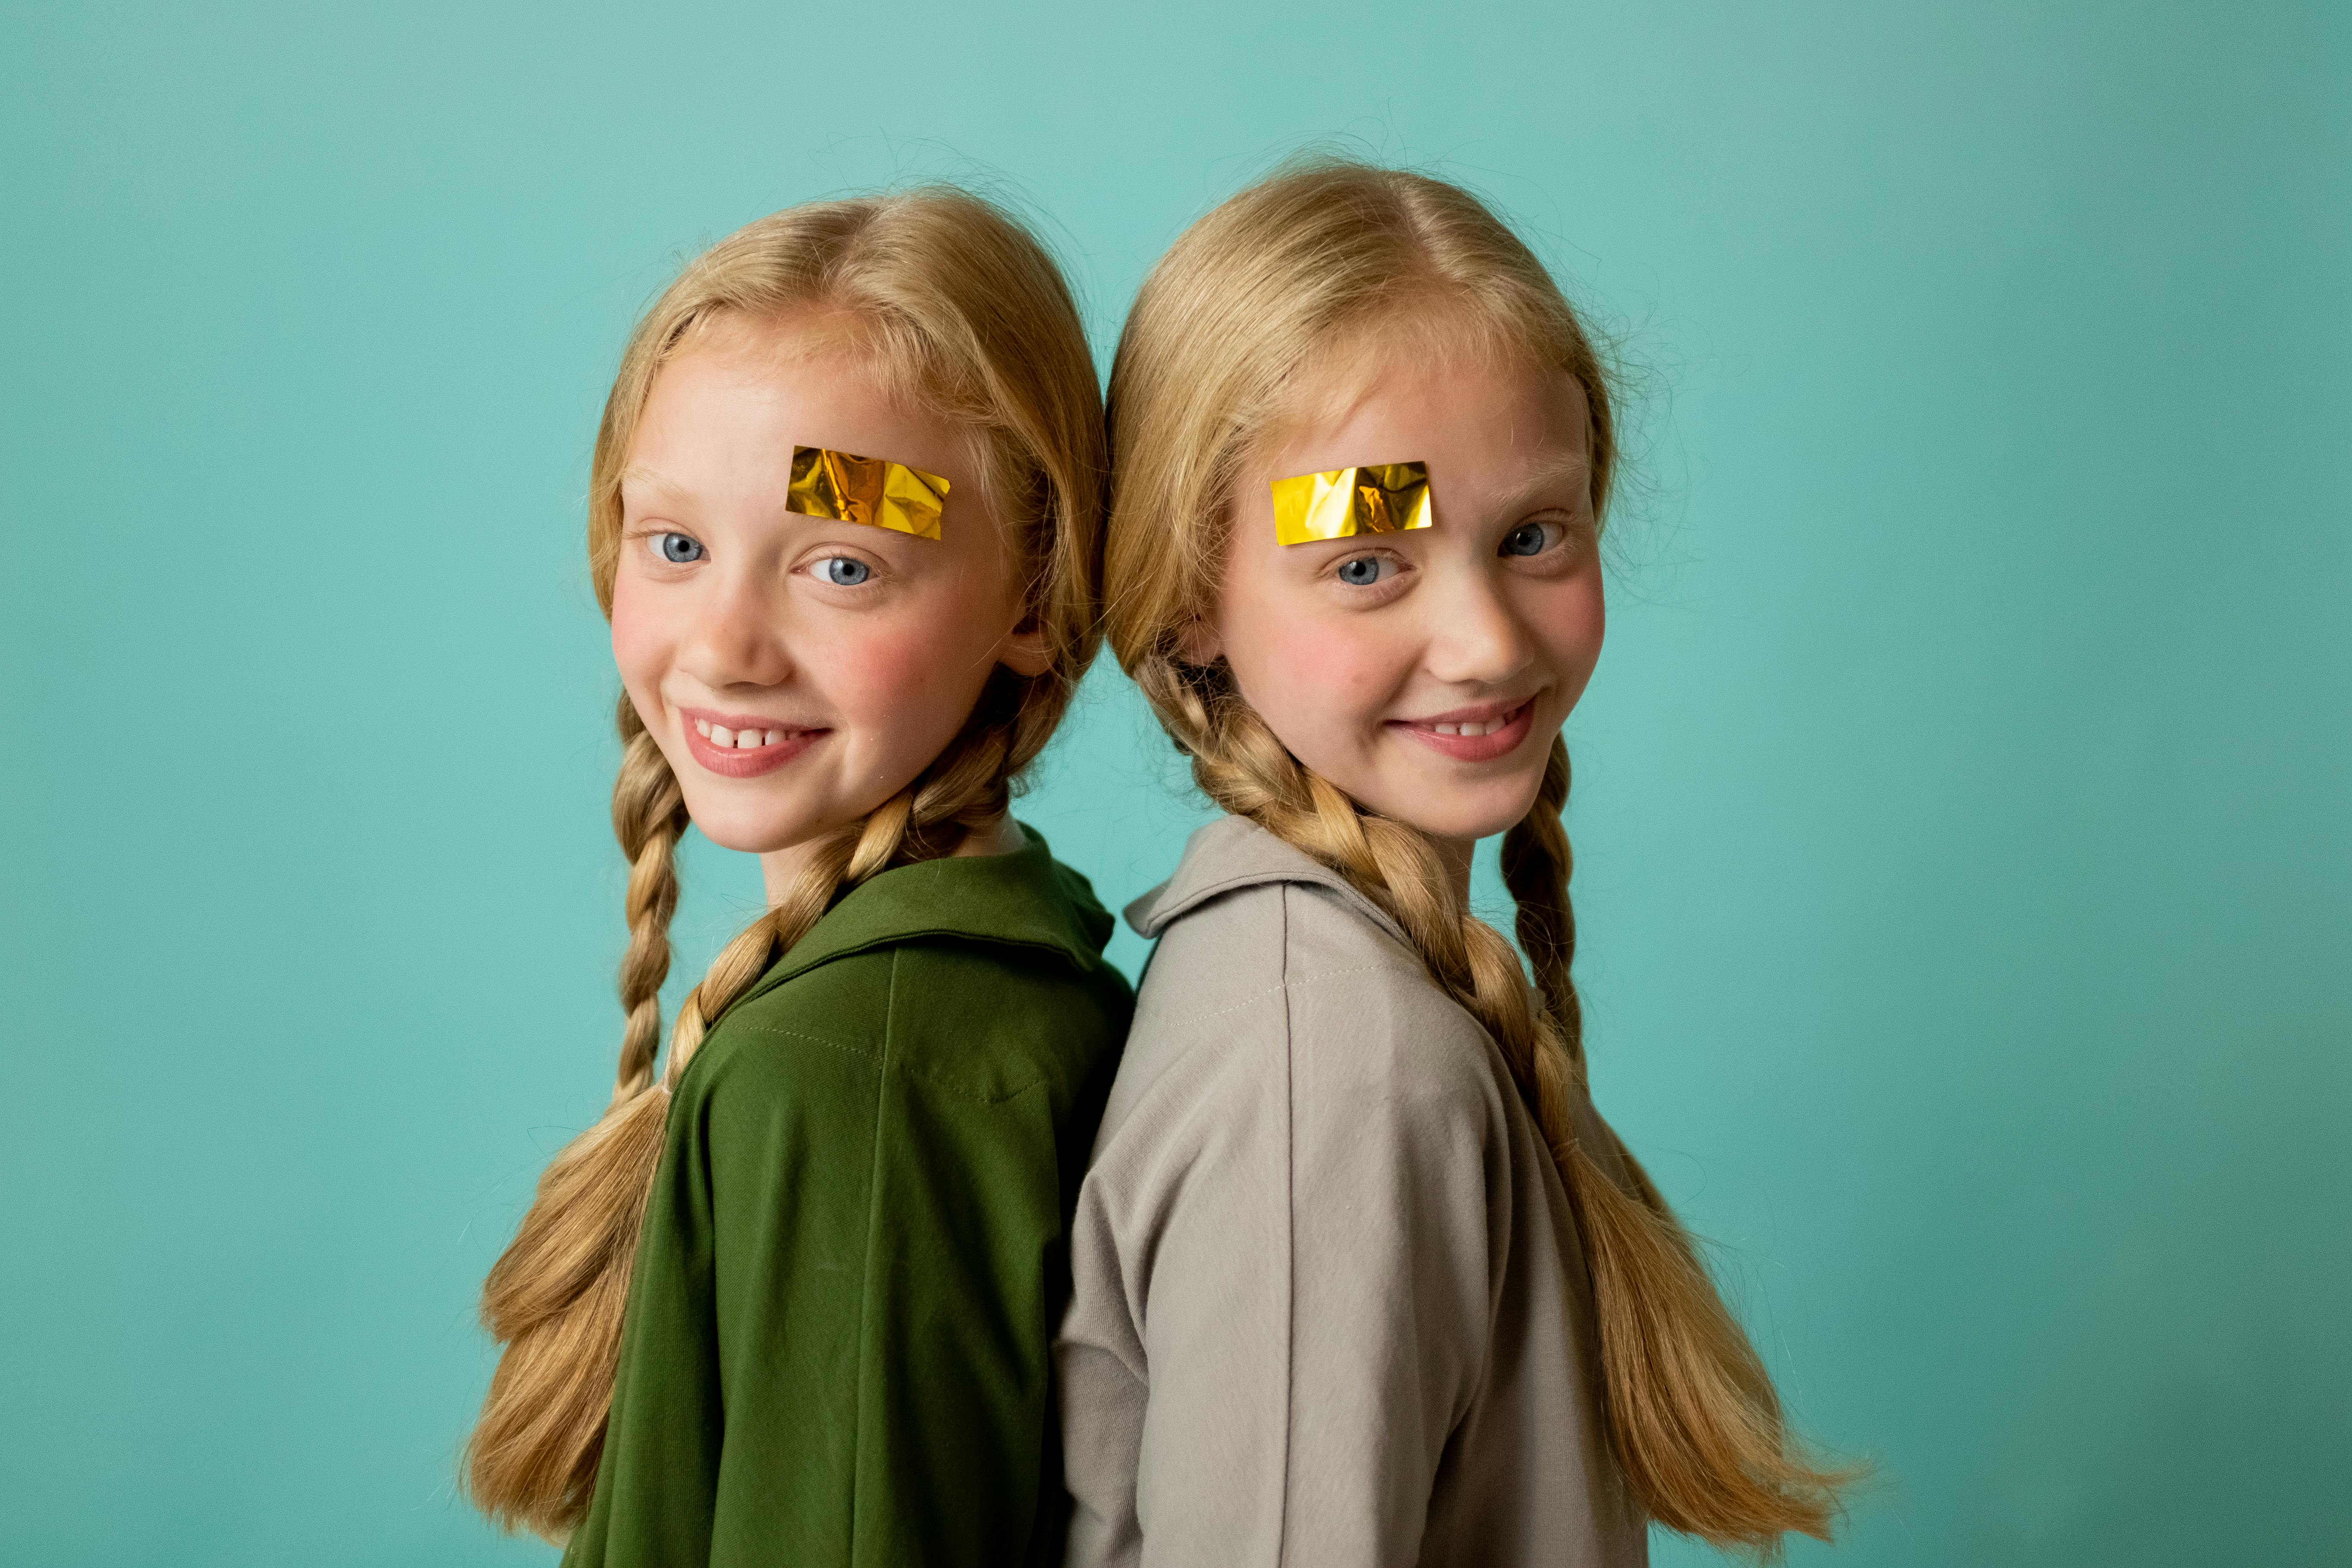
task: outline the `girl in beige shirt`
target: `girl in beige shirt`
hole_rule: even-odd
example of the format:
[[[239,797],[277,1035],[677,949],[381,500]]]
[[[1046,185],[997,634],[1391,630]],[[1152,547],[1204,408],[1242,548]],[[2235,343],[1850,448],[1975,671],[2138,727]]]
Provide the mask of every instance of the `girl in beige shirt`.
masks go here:
[[[1605,617],[1596,541],[1615,458],[1606,378],[1575,316],[1537,259],[1485,206],[1450,184],[1352,163],[1294,167],[1194,224],[1148,279],[1122,335],[1110,388],[1115,464],[1106,587],[1110,643],[1225,816],[1195,836],[1172,879],[1128,910],[1156,948],[1072,1231],[1074,1292],[1057,1350],[1075,1564],[1641,1564],[1651,1521],[1723,1544],[1772,1550],[1790,1530],[1826,1537],[1842,1477],[1816,1468],[1786,1431],[1769,1379],[1660,1196],[1588,1101],[1574,988],[1561,726],[1598,659]],[[1533,987],[1507,942],[1466,907],[1473,847],[1496,833]]]

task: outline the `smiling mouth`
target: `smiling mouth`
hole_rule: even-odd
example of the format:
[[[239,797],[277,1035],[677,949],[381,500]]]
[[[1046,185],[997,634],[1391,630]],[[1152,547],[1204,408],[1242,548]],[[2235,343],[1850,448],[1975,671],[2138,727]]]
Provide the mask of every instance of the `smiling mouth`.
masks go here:
[[[801,730],[748,727],[735,731],[698,718],[692,723],[698,734],[718,748],[753,751],[768,746],[781,745],[787,740],[808,732]]]
[[[1517,716],[1517,709],[1482,722],[1438,723],[1413,726],[1423,728],[1436,734],[1480,737],[1500,731]]]
[[[1400,731],[1446,757],[1460,763],[1489,763],[1515,753],[1531,733],[1535,698],[1530,698],[1509,709],[1482,717],[1450,717],[1444,720],[1389,721],[1390,728]]]

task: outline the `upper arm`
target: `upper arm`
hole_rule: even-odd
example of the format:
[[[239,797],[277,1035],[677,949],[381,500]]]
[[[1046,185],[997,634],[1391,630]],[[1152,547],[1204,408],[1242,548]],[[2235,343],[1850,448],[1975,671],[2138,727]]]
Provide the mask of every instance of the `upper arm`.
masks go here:
[[[1133,1107],[1100,1173],[1148,1390],[1134,1475],[1144,1563],[1277,1563],[1286,1544],[1321,1560],[1372,1564],[1414,1561],[1437,1464],[1483,1371],[1491,1315],[1497,1151],[1491,1093],[1475,1026],[1417,976],[1360,965],[1341,975],[1299,974],[1258,1005],[1221,1016],[1222,1042],[1203,1042],[1159,1075],[1149,1100]]]
[[[1501,1127],[1481,1036],[1421,977],[1377,972],[1306,980],[1289,988],[1293,1130],[1290,1164],[1294,1341],[1290,1363],[1290,1454],[1286,1537],[1341,1545],[1335,1561],[1406,1563],[1417,1560],[1429,1499],[1445,1446],[1484,1376],[1508,1192]]]
[[[923,1071],[926,1041],[907,1038],[908,952],[899,948],[826,965],[778,990],[778,1005],[735,1024],[728,1057],[705,1079],[699,1110],[709,1193],[715,1330],[726,1426],[712,1552],[740,1551],[752,1560],[857,1563],[1022,1562],[1036,1544],[1047,1401],[1045,1257],[1061,1232],[1053,1106],[1041,1082],[977,1090]],[[801,1020],[834,1016],[853,1001],[877,1025],[870,1041],[834,1037]]]

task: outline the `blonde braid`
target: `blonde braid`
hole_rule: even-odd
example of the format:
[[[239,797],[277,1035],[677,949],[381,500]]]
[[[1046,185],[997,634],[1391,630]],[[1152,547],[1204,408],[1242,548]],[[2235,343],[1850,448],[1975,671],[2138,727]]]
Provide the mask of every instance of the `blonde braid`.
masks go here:
[[[618,700],[616,724],[624,744],[623,761],[614,784],[612,812],[614,833],[630,867],[625,904],[630,940],[620,966],[619,989],[625,1022],[613,1103],[615,1108],[650,1085],[661,1031],[660,991],[673,958],[667,931],[679,897],[674,851],[689,821],[677,779],[625,692]]]
[[[1581,1070],[1583,1060],[1580,1005],[1570,975],[1577,940],[1575,920],[1566,891],[1574,861],[1561,816],[1571,782],[1565,741],[1555,735],[1536,798],[1528,814],[1505,834],[1500,855],[1501,874],[1516,902],[1516,933],[1570,1059]]]
[[[507,1346],[467,1456],[468,1487],[501,1523],[560,1536],[583,1518],[600,1463],[627,1286],[671,1096],[712,1026],[848,891],[887,868],[952,854],[969,833],[999,818],[1009,802],[1009,763],[1032,757],[1044,742],[1019,693],[1000,680],[956,742],[908,787],[862,819],[817,841],[780,898],[723,948],[681,1003],[658,1083],[638,1034],[657,987],[669,962],[666,927],[677,898],[670,852],[677,836],[664,807],[677,789],[656,749],[646,765],[638,749],[652,741],[625,717],[620,726],[628,744],[615,802],[618,825],[623,796],[646,808],[627,815],[623,847],[635,847],[628,897],[633,938],[623,965],[623,1003],[628,1013],[615,1102],[604,1119],[559,1153],[542,1176],[534,1204],[484,1285],[483,1322]],[[551,1399],[541,1379],[553,1365],[583,1369]],[[532,1387],[541,1396],[528,1402],[500,1398],[505,1384]],[[500,1506],[504,1499],[544,1500],[536,1507]]]
[[[1726,1545],[1746,1545],[1771,1555],[1783,1531],[1825,1535],[1845,1473],[1815,1469],[1790,1440],[1771,1381],[1658,1190],[1606,1123],[1600,1123],[1624,1175],[1613,1177],[1580,1140],[1575,1107],[1585,1096],[1578,1003],[1569,975],[1574,929],[1566,890],[1570,847],[1559,817],[1570,780],[1564,744],[1556,740],[1534,807],[1506,838],[1506,868],[1545,1005],[1532,1007],[1520,962],[1498,931],[1471,914],[1426,835],[1363,808],[1293,757],[1255,712],[1235,696],[1218,700],[1197,674],[1147,676],[1147,689],[1173,699],[1160,710],[1192,759],[1195,778],[1209,797],[1335,869],[1400,923],[1439,984],[1492,1036],[1561,1176],[1591,1268],[1612,1444],[1633,1489],[1660,1524]]]

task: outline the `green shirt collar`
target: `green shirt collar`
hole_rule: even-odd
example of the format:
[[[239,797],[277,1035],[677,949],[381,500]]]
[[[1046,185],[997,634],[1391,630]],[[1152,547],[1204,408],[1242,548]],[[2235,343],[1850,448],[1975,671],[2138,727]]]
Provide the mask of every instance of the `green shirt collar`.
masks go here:
[[[1024,823],[1024,847],[1001,855],[939,858],[878,873],[845,895],[738,1001],[748,1001],[824,963],[858,952],[917,940],[950,938],[1026,947],[1056,953],[1082,970],[1097,966],[1116,922],[1094,897],[1088,879],[1054,859],[1045,837]]]

